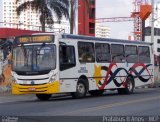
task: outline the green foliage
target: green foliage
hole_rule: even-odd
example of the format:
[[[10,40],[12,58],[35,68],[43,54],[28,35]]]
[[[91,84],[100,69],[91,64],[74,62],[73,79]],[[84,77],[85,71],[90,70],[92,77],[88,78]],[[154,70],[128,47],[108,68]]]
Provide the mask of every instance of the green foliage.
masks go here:
[[[53,18],[56,18],[59,23],[60,23],[63,16],[67,19],[69,18],[69,12],[68,14],[69,8],[69,1],[67,0],[31,0],[33,1],[28,0],[28,1],[23,3],[19,6],[18,6],[16,10],[17,12],[18,17],[21,13],[22,12],[31,8],[31,10],[36,11],[38,15],[39,13],[40,15],[40,19],[39,17],[42,26],[42,30],[45,31],[45,26],[46,24],[50,25],[54,24],[54,20],[56,20]],[[17,3],[22,0],[16,0],[16,4]],[[54,13],[54,17],[53,15]]]

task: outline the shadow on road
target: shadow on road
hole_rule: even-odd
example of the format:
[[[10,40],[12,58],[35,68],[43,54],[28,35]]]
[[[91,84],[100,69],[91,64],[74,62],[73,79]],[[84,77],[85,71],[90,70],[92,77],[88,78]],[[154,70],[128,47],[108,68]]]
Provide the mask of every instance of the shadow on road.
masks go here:
[[[150,88],[152,89],[136,89],[134,93],[130,95],[119,95],[116,90],[114,91],[108,91],[108,90],[101,96],[91,96],[90,94],[86,94],[88,95],[84,98],[78,99],[73,99],[71,95],[70,94],[66,94],[54,95],[47,101],[41,101],[36,98],[36,96],[34,97],[33,95],[32,99],[17,101],[13,101],[13,103],[12,101],[4,103],[1,104],[8,104],[12,103],[17,104],[22,103],[31,103],[40,102],[38,103],[43,102],[55,102],[60,101],[58,102],[63,101],[71,101],[84,100],[88,100],[97,98],[101,98],[108,97],[108,99],[116,97],[115,98],[118,96],[120,97],[121,96],[133,97],[134,96],[143,95],[141,94],[147,95],[152,94],[156,92],[160,92],[160,89],[156,88],[157,89]]]

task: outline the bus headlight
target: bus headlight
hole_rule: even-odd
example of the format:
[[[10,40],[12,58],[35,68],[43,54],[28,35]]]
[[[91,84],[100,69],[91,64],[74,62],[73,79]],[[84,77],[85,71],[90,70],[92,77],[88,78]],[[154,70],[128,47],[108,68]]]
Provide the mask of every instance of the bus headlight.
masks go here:
[[[15,76],[11,76],[11,81],[15,84],[17,84],[17,82],[15,78],[13,77]]]
[[[52,75],[49,81],[49,83],[50,83],[54,82],[57,78],[57,75],[55,74],[53,75]]]

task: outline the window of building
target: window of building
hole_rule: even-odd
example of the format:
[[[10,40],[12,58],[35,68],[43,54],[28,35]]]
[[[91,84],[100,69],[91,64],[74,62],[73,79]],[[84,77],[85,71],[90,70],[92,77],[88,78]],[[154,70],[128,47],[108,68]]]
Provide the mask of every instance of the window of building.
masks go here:
[[[160,48],[157,48],[157,52],[160,52]]]
[[[159,43],[160,45],[160,39],[157,39],[157,43]]]
[[[112,44],[111,47],[112,58],[112,62],[117,63],[124,63],[125,61],[124,47],[124,45],[114,44]]]
[[[90,1],[90,5],[95,5],[95,0],[90,0],[89,3]]]
[[[149,47],[145,46],[139,46],[138,48],[139,58],[139,62],[142,63],[150,63],[150,54]]]
[[[137,46],[126,45],[125,48],[126,61],[129,63],[137,63],[138,61],[138,55]]]
[[[94,49],[94,44],[89,42],[78,42],[78,47],[79,61],[81,62],[85,62],[83,63],[88,62],[95,62]]]
[[[96,43],[95,45],[96,59],[97,62],[111,62],[110,46],[109,44],[101,43]]]

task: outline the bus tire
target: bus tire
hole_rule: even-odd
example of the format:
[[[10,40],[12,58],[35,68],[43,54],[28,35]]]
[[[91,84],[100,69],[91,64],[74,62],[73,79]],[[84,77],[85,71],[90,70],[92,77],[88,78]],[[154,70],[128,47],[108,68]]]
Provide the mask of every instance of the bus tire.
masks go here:
[[[86,96],[87,91],[87,87],[84,80],[80,79],[77,84],[76,91],[76,92],[71,93],[72,97],[75,98],[82,98]]]
[[[102,96],[104,92],[104,90],[91,90],[93,91],[89,91],[89,94],[93,96]]]
[[[127,77],[126,82],[125,88],[121,88],[117,89],[119,94],[132,94],[134,91],[135,86],[134,81],[135,80],[131,77]]]
[[[36,94],[36,96],[39,100],[44,101],[46,101],[50,99],[51,98],[51,94]]]

